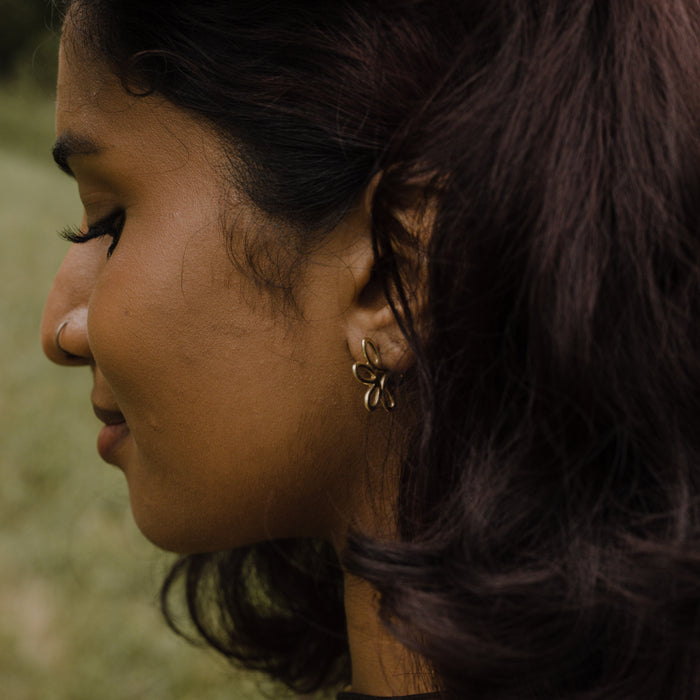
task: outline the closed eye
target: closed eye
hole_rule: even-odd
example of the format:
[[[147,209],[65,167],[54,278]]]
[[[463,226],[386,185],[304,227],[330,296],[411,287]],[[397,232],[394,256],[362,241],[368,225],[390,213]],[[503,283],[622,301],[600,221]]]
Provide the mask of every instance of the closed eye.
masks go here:
[[[119,241],[125,222],[125,213],[122,209],[116,211],[92,225],[88,227],[87,231],[83,231],[77,227],[69,227],[59,232],[60,237],[69,242],[78,244],[105,237],[110,237],[112,241],[108,249],[107,254],[108,258],[112,255]]]

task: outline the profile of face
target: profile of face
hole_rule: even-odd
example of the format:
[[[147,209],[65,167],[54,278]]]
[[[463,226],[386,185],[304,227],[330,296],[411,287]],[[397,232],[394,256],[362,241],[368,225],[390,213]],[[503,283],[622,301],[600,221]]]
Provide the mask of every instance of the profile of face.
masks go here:
[[[226,156],[216,135],[201,121],[156,95],[133,97],[107,67],[64,38],[59,62],[56,160],[75,178],[84,210],[81,233],[85,240],[71,246],[54,282],[42,319],[42,344],[47,355],[58,364],[90,366],[94,377],[92,400],[98,417],[105,423],[97,442],[101,456],[125,472],[135,521],[147,537],[163,548],[185,552],[230,548],[270,538],[306,535],[332,537],[353,512],[367,455],[366,426],[361,387],[352,379],[351,364],[361,356],[360,343],[374,311],[362,301],[362,287],[372,265],[366,211],[353,209],[306,261],[296,293],[297,309],[285,312],[250,274],[231,263],[230,251],[242,253],[246,235],[274,235],[274,224],[239,197],[226,180]]]

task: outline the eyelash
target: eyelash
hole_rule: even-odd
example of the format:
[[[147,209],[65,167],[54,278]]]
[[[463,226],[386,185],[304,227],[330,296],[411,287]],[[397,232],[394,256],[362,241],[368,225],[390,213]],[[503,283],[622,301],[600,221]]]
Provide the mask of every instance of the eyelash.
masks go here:
[[[109,247],[107,253],[108,258],[112,255],[119,241],[125,222],[125,214],[123,210],[118,210],[88,228],[87,231],[83,231],[76,227],[69,227],[59,232],[60,237],[71,243],[84,243],[88,241],[105,237],[112,237],[112,242]]]

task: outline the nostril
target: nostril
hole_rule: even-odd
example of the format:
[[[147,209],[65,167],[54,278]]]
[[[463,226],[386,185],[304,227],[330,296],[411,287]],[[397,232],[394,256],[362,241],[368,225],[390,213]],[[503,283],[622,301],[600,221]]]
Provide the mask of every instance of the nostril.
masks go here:
[[[42,319],[41,330],[42,347],[47,357],[55,363],[65,365],[83,365],[91,362],[91,354],[87,336],[87,308],[81,308],[65,310],[52,308],[47,305]]]
[[[61,334],[63,330],[67,327],[70,322],[71,321],[65,320],[59,326],[56,332],[54,340],[54,344],[59,353],[65,356],[66,359],[70,360],[74,360],[81,359],[79,356],[74,354],[62,347],[61,342]]]

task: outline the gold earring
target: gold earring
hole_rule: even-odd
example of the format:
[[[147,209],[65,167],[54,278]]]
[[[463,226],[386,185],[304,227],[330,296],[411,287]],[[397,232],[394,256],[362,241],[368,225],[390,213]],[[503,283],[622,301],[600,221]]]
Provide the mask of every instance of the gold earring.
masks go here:
[[[396,403],[387,383],[391,373],[381,366],[381,360],[378,349],[370,339],[364,338],[362,342],[362,349],[366,363],[354,363],[352,367],[353,374],[358,381],[368,386],[364,399],[364,404],[367,411],[372,412],[381,404],[388,413],[395,408]]]

